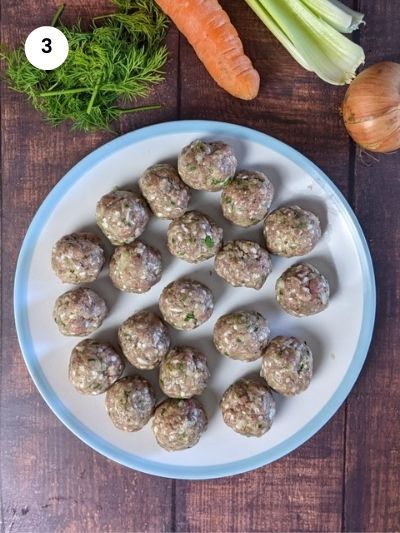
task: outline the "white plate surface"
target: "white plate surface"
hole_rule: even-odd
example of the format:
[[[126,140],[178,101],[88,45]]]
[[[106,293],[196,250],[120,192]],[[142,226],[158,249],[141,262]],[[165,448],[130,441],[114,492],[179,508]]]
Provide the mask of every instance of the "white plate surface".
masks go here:
[[[79,437],[101,453],[128,466],[150,473],[177,478],[204,478],[224,476],[248,470],[272,461],[289,452],[313,435],[333,414],[344,400],[355,381],[364,361],[371,337],[375,310],[375,290],[372,266],[366,243],[356,219],[339,191],[321,171],[296,151],[265,135],[246,128],[218,122],[183,121],[152,126],[123,136],[93,152],[70,171],[48,196],[31,225],[22,248],[17,269],[15,292],[15,308],[18,333],[27,366],[42,395],[59,418]],[[206,324],[191,332],[172,332],[173,343],[194,345],[206,353],[212,374],[208,389],[202,397],[209,417],[209,427],[197,446],[185,451],[169,453],[157,446],[149,424],[138,433],[126,433],[116,429],[108,418],[104,406],[104,396],[86,397],[76,392],[66,377],[70,352],[79,339],[61,336],[51,317],[54,300],[70,287],[61,283],[52,272],[50,262],[52,246],[62,235],[84,229],[97,230],[94,223],[95,206],[100,197],[116,187],[136,188],[138,178],[147,167],[158,162],[175,162],[180,149],[196,138],[221,139],[233,146],[241,169],[256,169],[266,172],[277,190],[272,208],[285,204],[297,204],[316,213],[322,221],[323,237],[316,247],[305,259],[321,270],[329,280],[332,294],[329,309],[317,315],[299,319],[285,314],[275,302],[274,287],[277,277],[297,260],[273,257],[273,272],[261,290],[230,287],[213,272],[213,259],[193,266],[171,256],[165,246],[167,223],[153,217],[142,238],[162,251],[164,267],[163,279],[147,293],[142,295],[123,294],[113,288],[104,269],[99,280],[90,285],[103,296],[111,308],[111,313],[93,337],[116,343],[116,329],[128,316],[141,309],[156,308],[161,289],[171,281],[184,276],[203,282],[211,288],[216,301],[214,314]],[[297,397],[285,399],[276,395],[277,415],[271,430],[261,438],[246,438],[235,433],[224,424],[217,404],[224,390],[238,378],[259,371],[260,362],[248,363],[230,360],[217,352],[211,341],[213,327],[217,318],[222,314],[239,309],[258,310],[269,320],[273,335],[295,335],[307,341],[315,357],[315,373],[309,389]],[[234,227],[223,218],[219,207],[220,193],[194,193],[190,208],[205,212],[224,228],[224,239],[249,238],[263,244],[261,224],[249,229]],[[140,372],[157,385],[157,371]]]

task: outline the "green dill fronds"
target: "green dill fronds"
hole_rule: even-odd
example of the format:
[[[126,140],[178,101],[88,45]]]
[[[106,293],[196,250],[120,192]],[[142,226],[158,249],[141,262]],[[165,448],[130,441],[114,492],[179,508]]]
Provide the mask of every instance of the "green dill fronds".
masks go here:
[[[0,47],[0,58],[7,62],[6,79],[11,89],[25,93],[35,108],[45,114],[46,118],[51,124],[56,125],[66,120],[72,121],[72,127],[86,131],[101,129],[110,129],[111,122],[119,118],[122,114],[157,108],[161,106],[144,106],[132,107],[131,102],[147,96],[152,86],[161,82],[164,78],[163,67],[167,58],[167,50],[164,43],[167,26],[167,19],[152,0],[113,0],[113,4],[119,8],[117,12],[95,18],[89,31],[83,31],[79,22],[70,28],[60,22],[62,6],[58,9],[53,21],[66,37],[69,44],[69,53],[65,62],[58,68],[52,71],[42,71],[31,65],[25,57],[23,45],[10,52]]]

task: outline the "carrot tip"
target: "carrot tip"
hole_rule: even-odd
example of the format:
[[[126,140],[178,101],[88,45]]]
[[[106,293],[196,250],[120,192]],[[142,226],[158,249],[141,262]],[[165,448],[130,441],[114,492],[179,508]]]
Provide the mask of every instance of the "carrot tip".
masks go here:
[[[179,2],[175,0],[155,0],[161,9],[173,20],[179,30],[187,39],[211,76],[219,86],[235,97],[245,100],[251,100],[257,97],[259,91],[260,79],[258,72],[254,69],[250,60],[245,54],[241,40],[227,13],[223,9],[217,0],[188,0]]]

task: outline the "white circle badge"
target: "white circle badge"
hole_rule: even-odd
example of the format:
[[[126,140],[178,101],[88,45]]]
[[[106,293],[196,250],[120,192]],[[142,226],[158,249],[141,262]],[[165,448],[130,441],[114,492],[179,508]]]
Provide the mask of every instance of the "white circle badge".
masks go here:
[[[28,60],[35,67],[42,70],[51,70],[55,69],[64,63],[68,55],[69,47],[68,42],[64,34],[58,29],[52,26],[43,26],[35,29],[29,34],[25,42],[25,53]]]

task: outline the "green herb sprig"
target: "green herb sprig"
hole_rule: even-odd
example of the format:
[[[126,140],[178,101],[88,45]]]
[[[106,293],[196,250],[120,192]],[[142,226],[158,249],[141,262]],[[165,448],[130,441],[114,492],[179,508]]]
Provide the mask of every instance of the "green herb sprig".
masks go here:
[[[162,68],[167,58],[167,49],[163,43],[168,21],[152,0],[113,0],[113,4],[117,7],[117,12],[94,18],[88,32],[82,29],[80,22],[69,28],[59,21],[64,6],[60,6],[52,21],[65,35],[69,43],[69,56],[62,65],[53,71],[42,71],[31,65],[25,57],[23,45],[10,52],[1,46],[0,58],[7,61],[6,79],[11,89],[26,94],[36,110],[43,112],[50,124],[57,125],[66,120],[72,121],[72,127],[86,131],[101,129],[110,129],[111,122],[123,114],[160,108],[160,104],[135,107],[125,107],[131,102],[148,95],[151,87],[164,79]]]
[[[211,249],[213,248],[215,244],[212,238],[208,235],[204,238],[204,242],[207,248]]]

